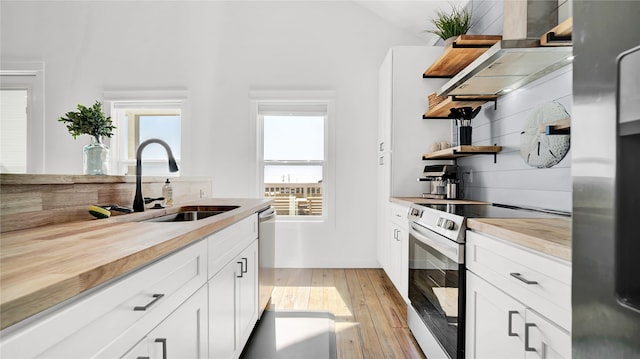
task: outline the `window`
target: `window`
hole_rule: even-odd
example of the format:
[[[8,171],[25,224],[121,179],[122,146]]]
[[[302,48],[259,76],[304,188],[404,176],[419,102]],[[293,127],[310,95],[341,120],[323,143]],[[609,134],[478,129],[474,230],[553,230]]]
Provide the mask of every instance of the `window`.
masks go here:
[[[25,89],[8,89],[2,88],[0,92],[0,161],[3,173],[27,173],[27,105],[28,91]]]
[[[174,100],[170,99],[164,100],[152,99],[154,100],[111,100],[111,116],[116,128],[116,134],[111,142],[112,154],[115,158],[112,172],[116,174],[134,175],[135,171],[137,150],[140,144],[148,139],[157,138],[167,142],[180,168],[182,146],[181,142],[182,114],[182,100]],[[170,173],[167,164],[167,153],[161,145],[153,143],[144,148],[142,155],[142,171],[145,175],[168,176],[176,176],[178,173]]]
[[[40,63],[23,63],[3,62],[0,71],[1,78],[0,87],[0,173],[44,173],[44,126],[43,121],[44,95],[44,65]]]
[[[326,183],[325,179],[327,171],[327,104],[274,104],[258,104],[258,118],[262,129],[261,144],[261,166],[265,197],[273,198],[276,211],[279,216],[314,218],[322,218],[326,216]]]

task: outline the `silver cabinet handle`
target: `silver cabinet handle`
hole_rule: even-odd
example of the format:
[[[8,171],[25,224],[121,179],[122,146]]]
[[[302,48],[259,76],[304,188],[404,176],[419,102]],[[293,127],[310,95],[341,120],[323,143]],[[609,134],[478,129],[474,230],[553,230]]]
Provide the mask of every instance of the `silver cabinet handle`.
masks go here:
[[[145,311],[159,300],[165,295],[163,294],[154,294],[152,295],[153,299],[150,302],[143,306],[138,306],[134,307],[134,311]]]
[[[139,356],[135,359],[150,359],[150,357],[148,356]]]
[[[236,276],[238,277],[236,278],[243,278],[243,274],[245,273],[244,268],[244,262],[240,261],[237,261],[238,264],[240,264],[240,269],[241,267],[240,274]]]
[[[525,351],[532,352],[536,352],[536,349],[529,346],[529,341],[530,337],[529,332],[529,328],[534,327],[536,327],[536,324],[530,323],[525,323],[525,342],[524,347],[525,345]]]
[[[525,284],[532,285],[538,284],[538,282],[536,281],[531,281],[526,279],[519,273],[510,273],[511,276],[525,283]]]
[[[242,261],[244,262],[244,269],[241,268],[241,270],[243,274],[248,272],[248,258],[244,257],[242,257]]]
[[[163,353],[162,355],[162,359],[167,359],[167,339],[165,338],[159,338],[155,339],[156,344],[157,343],[162,343],[162,349]]]
[[[513,322],[512,319],[513,314],[518,314],[518,311],[509,311],[508,314],[508,336],[518,336],[518,334],[513,332],[512,330],[512,326]]]

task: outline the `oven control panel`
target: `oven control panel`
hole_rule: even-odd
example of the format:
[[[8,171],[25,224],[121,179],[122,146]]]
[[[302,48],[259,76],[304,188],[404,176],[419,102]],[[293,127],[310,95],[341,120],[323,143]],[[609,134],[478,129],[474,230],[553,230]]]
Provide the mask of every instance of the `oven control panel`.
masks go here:
[[[440,217],[437,219],[436,226],[447,230],[454,230],[456,225],[455,226],[455,222],[449,219],[447,219],[443,217]]]

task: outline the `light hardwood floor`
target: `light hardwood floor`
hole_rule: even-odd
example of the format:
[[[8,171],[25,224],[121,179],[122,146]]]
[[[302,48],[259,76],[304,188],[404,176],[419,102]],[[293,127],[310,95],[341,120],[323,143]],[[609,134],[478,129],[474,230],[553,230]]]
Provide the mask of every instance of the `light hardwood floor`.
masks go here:
[[[331,312],[335,317],[336,342],[338,359],[365,358],[425,358],[409,329],[406,320],[406,304],[382,269],[277,269],[275,286],[272,298],[273,310],[323,310]]]

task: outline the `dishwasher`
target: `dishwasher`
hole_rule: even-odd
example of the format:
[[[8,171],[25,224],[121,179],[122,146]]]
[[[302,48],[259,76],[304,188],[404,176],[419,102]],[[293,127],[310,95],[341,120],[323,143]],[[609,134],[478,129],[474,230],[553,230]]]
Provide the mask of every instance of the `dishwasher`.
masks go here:
[[[261,318],[264,311],[270,303],[271,297],[275,282],[275,270],[274,266],[275,258],[275,228],[276,214],[273,207],[269,206],[259,211],[258,244],[259,283],[259,314],[258,318]]]

